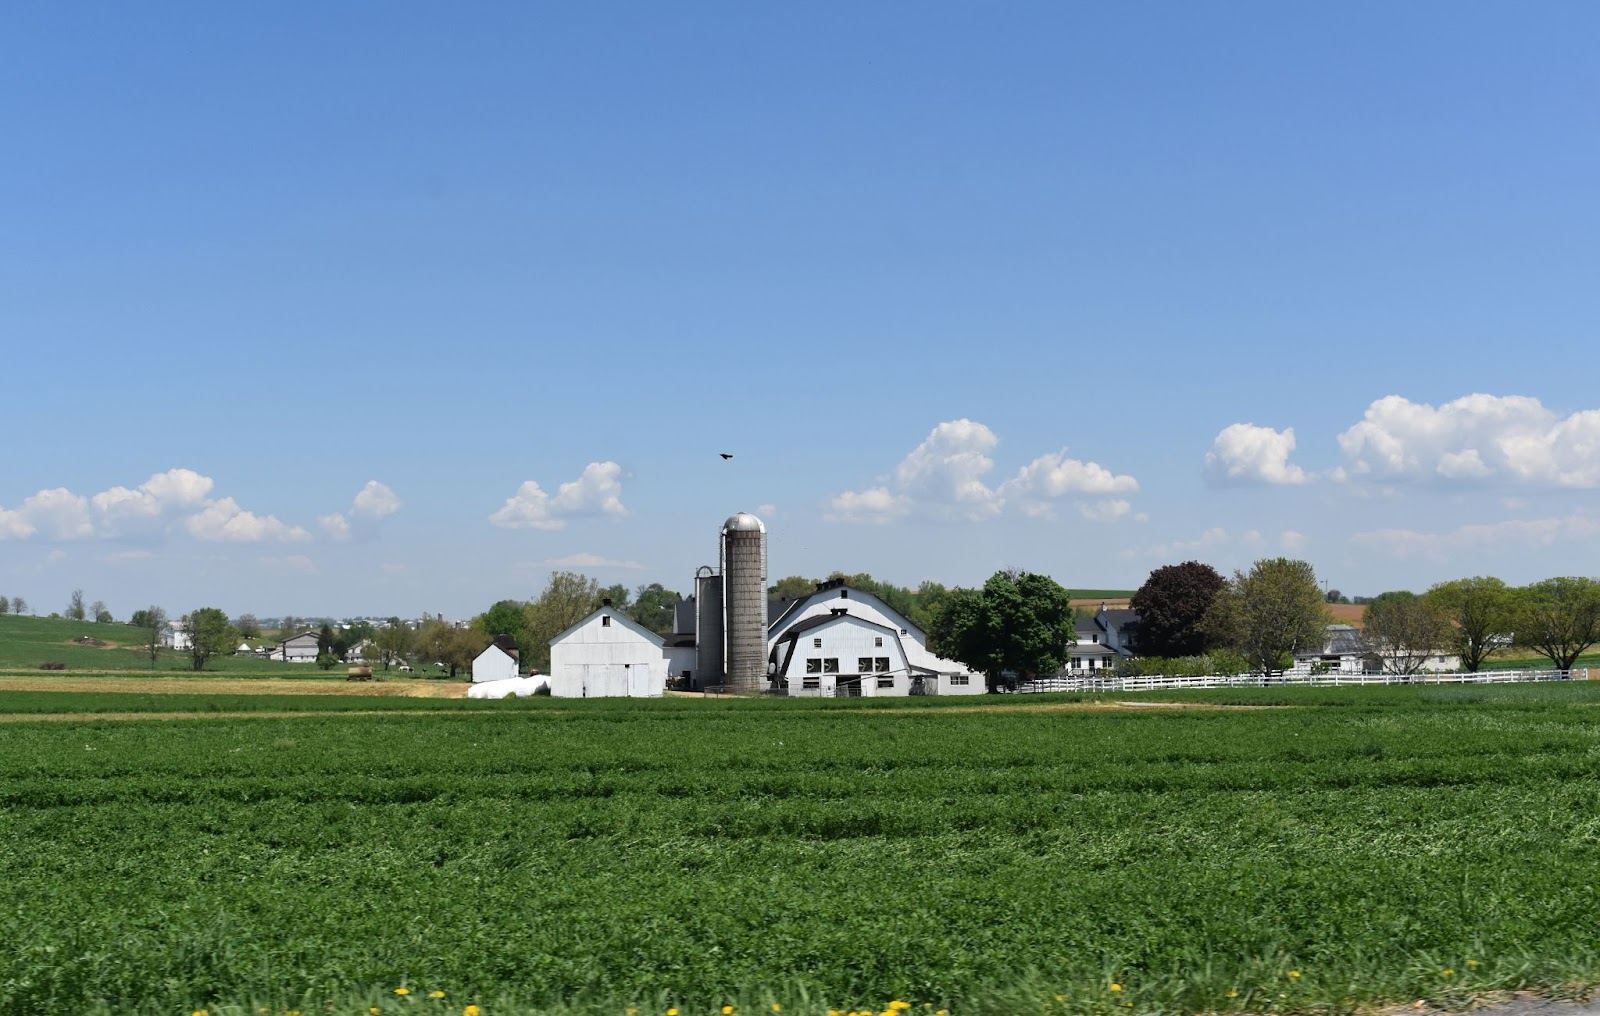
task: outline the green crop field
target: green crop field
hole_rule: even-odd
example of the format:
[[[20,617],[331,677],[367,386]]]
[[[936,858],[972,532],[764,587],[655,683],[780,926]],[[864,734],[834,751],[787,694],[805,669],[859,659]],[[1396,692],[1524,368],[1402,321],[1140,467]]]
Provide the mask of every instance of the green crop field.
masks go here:
[[[1062,697],[882,703],[723,700],[450,702],[242,696],[207,701],[214,718],[159,718],[196,710],[196,696],[0,694],[0,1013],[229,1013],[587,1013],[701,1016],[886,1012],[896,1000],[917,1014],[1342,1011],[1419,998],[1451,1006],[1497,991],[1580,992],[1600,977],[1600,681],[1514,687],[1230,690],[1148,696],[1183,708],[1129,708]],[[73,718],[79,709],[131,719]]]

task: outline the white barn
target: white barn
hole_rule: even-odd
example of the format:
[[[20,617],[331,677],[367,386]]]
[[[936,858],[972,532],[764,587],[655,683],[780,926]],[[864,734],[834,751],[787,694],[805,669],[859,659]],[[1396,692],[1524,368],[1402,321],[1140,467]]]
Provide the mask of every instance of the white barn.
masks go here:
[[[293,663],[314,663],[319,655],[319,633],[309,631],[291,637],[280,642],[271,653],[271,659]]]
[[[815,591],[787,603],[768,626],[769,667],[775,679],[783,662],[779,658],[779,648],[794,627],[834,615],[835,610],[883,628],[874,637],[883,637],[885,647],[872,646],[874,665],[891,639],[898,645],[907,677],[893,686],[878,687],[878,680],[862,681],[861,695],[868,694],[867,685],[871,684],[873,693],[882,695],[935,694],[982,694],[987,690],[983,677],[957,662],[940,658],[928,649],[926,633],[875,595],[850,588],[841,579],[820,584]],[[837,656],[841,668],[848,664],[858,668],[860,658],[870,655],[864,651],[856,656]],[[793,696],[810,690],[791,682],[787,690]],[[834,694],[852,694],[856,690],[848,683]]]
[[[668,661],[664,638],[631,620],[605,600],[600,608],[550,640],[551,661],[549,683],[552,696],[576,698],[595,697],[661,697],[665,689]]]
[[[849,614],[848,608],[834,608],[829,614],[811,617],[789,626],[773,648],[774,673],[773,682],[777,690],[795,697],[861,697],[908,695],[914,678],[927,678],[925,673],[913,675],[895,628]]]

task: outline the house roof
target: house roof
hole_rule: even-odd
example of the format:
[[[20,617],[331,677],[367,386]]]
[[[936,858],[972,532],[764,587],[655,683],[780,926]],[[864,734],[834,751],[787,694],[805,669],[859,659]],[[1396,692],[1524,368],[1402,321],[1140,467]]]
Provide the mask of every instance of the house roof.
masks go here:
[[[499,634],[494,637],[491,644],[514,658],[520,658],[520,650],[514,638],[508,634]]]
[[[1081,642],[1067,648],[1068,655],[1082,657],[1090,657],[1113,656],[1117,655],[1116,651],[1109,646],[1099,643],[1087,643]]]
[[[1341,656],[1357,656],[1366,654],[1369,650],[1363,632],[1348,624],[1330,624],[1326,628],[1323,642],[1321,646],[1309,648],[1296,655],[1305,657],[1336,655]]]
[[[1137,626],[1140,619],[1139,615],[1136,611],[1129,609],[1107,609],[1097,612],[1096,619],[1105,627],[1127,628]]]
[[[896,622],[901,630],[915,634],[919,642],[925,641],[925,633],[916,625],[877,596],[851,587],[843,579],[819,583],[814,592],[788,601],[789,606],[779,614],[777,620],[769,621],[768,632],[769,639],[784,630],[783,620],[802,611],[817,600],[841,599],[847,602],[854,599],[868,603]]]
[[[805,633],[836,622],[847,621],[869,628],[873,628],[883,631],[899,645],[899,636],[897,630],[859,615],[852,615],[844,611],[840,611],[808,618],[793,625],[784,631],[776,642],[794,644]],[[784,659],[784,664],[778,676],[786,676],[798,653],[792,646]],[[778,645],[774,644],[772,652],[769,656],[769,662],[776,654]],[[904,656],[903,647],[900,651]]]

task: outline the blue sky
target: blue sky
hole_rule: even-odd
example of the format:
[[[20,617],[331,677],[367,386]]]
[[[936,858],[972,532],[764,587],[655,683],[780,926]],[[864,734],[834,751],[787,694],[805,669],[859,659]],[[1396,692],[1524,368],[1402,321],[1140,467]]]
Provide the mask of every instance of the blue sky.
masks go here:
[[[1593,386],[1600,269],[1599,9],[1591,4],[953,4],[233,5],[10,4],[0,16],[0,315],[7,423],[0,480],[0,592],[58,611],[76,587],[122,616],[144,604],[278,614],[471,614],[506,596],[534,596],[554,567],[685,590],[730,512],[753,509],[769,522],[773,576],[864,570],[891,581],[971,584],[1008,565],[1050,573],[1068,587],[1137,586],[1152,567],[1196,557],[1226,570],[1279,552],[1307,558],[1333,587],[1364,594],[1486,572],[1514,582],[1592,571],[1600,536],[1600,401]]]

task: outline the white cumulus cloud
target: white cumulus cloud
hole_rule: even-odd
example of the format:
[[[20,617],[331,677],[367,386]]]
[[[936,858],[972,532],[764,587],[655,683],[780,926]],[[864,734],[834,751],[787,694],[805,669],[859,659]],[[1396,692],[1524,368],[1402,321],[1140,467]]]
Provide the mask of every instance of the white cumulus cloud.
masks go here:
[[[1137,491],[1139,485],[1133,477],[1115,474],[1097,463],[1068,458],[1064,450],[1039,456],[997,487],[986,480],[996,467],[990,453],[999,445],[999,437],[985,424],[966,419],[941,422],[897,466],[883,483],[863,490],[842,492],[828,501],[823,514],[827,521],[853,523],[885,523],[915,515],[947,521],[979,522],[995,518],[1012,505],[1030,517],[1051,517],[1050,500]]]
[[[272,515],[262,516],[240,508],[234,499],[230,497],[211,501],[199,512],[184,519],[184,527],[195,539],[207,542],[301,542],[309,539],[310,535],[304,528],[287,524]]]
[[[353,537],[371,535],[379,520],[398,511],[403,504],[392,489],[379,481],[371,480],[355,496],[348,516],[337,512],[319,517],[318,522],[329,537],[335,540],[347,540]]]
[[[0,509],[0,539],[42,538],[56,541],[124,538],[157,539],[174,530],[185,531],[198,540],[235,542],[294,541],[309,538],[304,529],[284,523],[272,516],[260,516],[240,508],[233,498],[211,499],[214,480],[192,470],[179,468],[156,474],[135,488],[117,485],[88,497],[60,488],[38,491],[14,509]]]
[[[1302,468],[1287,461],[1296,444],[1293,427],[1281,431],[1248,423],[1234,423],[1219,432],[1204,459],[1204,472],[1208,481],[1217,485],[1292,485],[1306,483],[1311,478]]]
[[[1392,395],[1370,403],[1362,419],[1337,437],[1347,462],[1340,476],[1353,480],[1428,482],[1496,482],[1571,489],[1600,488],[1600,410],[1583,410],[1563,416],[1545,407],[1537,398],[1475,393],[1435,406]]]
[[[525,481],[488,520],[500,528],[554,530],[564,528],[569,518],[604,516],[623,518],[629,513],[621,501],[621,467],[617,462],[605,461],[588,464],[578,479],[560,484],[554,496],[548,493],[534,480]]]

